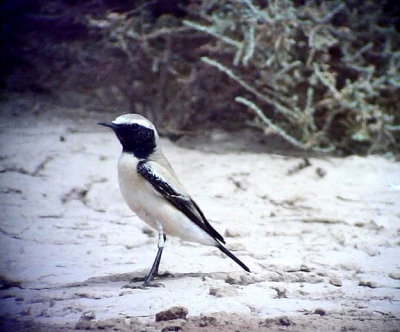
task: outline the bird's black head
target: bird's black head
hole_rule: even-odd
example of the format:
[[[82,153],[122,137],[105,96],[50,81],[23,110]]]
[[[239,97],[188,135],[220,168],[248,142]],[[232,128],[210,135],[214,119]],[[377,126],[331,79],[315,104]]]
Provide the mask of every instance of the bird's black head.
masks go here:
[[[123,148],[123,152],[133,153],[138,159],[146,159],[156,150],[158,136],[157,132],[153,124],[145,118],[136,114],[127,114],[118,117],[111,123],[102,122],[97,124],[109,127],[113,129]]]

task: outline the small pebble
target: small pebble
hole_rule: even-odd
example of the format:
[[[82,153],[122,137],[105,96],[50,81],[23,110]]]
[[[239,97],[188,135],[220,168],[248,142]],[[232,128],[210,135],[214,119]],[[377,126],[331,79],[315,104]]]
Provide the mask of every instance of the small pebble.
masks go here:
[[[341,287],[342,285],[342,281],[338,278],[331,278],[329,281],[330,284],[335,286],[337,287]]]
[[[246,248],[243,244],[239,243],[231,243],[227,245],[227,248],[232,251],[242,251],[246,250]]]
[[[400,273],[392,272],[388,274],[388,276],[393,279],[398,280],[400,280]]]
[[[283,316],[279,318],[278,321],[281,326],[289,326],[293,324],[291,320],[287,317],[285,316]]]
[[[314,313],[319,315],[322,316],[326,315],[326,311],[321,308],[316,308],[318,309],[315,309]]]
[[[150,228],[145,226],[145,227],[142,228],[142,233],[148,235],[150,237],[154,237],[155,235],[155,234],[154,230]]]
[[[311,268],[303,264],[300,266],[300,271],[305,272],[310,272],[311,270]]]
[[[217,319],[215,317],[202,315],[200,317],[199,327],[205,327],[211,325],[215,325],[217,323]]]
[[[315,170],[316,174],[321,178],[322,178],[326,175],[326,171],[323,169],[319,167],[318,166]]]
[[[271,289],[275,290],[277,294],[275,295],[277,296],[273,298],[287,298],[287,289],[283,287],[279,286],[274,286],[276,287],[271,287]]]
[[[95,317],[95,312],[92,310],[84,312],[81,316],[80,319],[81,320],[89,321],[95,319],[96,315]]]
[[[211,287],[209,290],[209,294],[216,297],[222,297],[233,296],[237,295],[237,292],[235,288],[231,286],[223,286],[221,287]]]
[[[374,282],[368,281],[360,281],[358,285],[360,286],[372,288],[376,288],[377,286],[378,285]]]
[[[240,237],[241,235],[241,233],[239,231],[231,229],[226,229],[225,232],[225,236],[228,237]]]

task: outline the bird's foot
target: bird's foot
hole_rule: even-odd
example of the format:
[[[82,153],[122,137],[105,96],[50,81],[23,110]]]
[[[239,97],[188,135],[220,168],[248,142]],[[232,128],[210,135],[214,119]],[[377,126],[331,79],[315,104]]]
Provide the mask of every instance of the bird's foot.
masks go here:
[[[153,278],[155,279],[164,278],[173,277],[174,275],[168,272],[161,274],[155,274]],[[130,283],[145,282],[146,284],[146,279],[149,277],[147,276],[143,277],[134,277],[130,282]]]
[[[152,287],[166,287],[161,283],[153,283],[147,282],[149,283],[144,282],[143,284],[138,284],[132,281],[128,284],[122,287],[122,288],[137,289],[146,289]]]
[[[159,282],[151,283],[149,279],[148,281],[148,276],[144,277],[136,277],[131,280],[128,285],[123,286],[123,288],[140,289],[145,289],[149,287],[166,287],[161,283],[157,283]],[[174,275],[168,272],[161,274],[155,274],[153,279],[166,278],[173,277]],[[141,282],[143,282],[142,286],[137,284]]]

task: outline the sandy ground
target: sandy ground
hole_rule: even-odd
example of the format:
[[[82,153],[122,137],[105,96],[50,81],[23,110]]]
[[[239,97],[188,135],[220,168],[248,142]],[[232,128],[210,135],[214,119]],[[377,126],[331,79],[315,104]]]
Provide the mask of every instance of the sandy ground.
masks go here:
[[[122,288],[134,277],[146,275],[156,253],[157,235],[128,209],[119,193],[116,168],[120,147],[113,134],[104,128],[96,126],[93,119],[65,120],[56,117],[14,116],[2,111],[0,127],[1,273],[1,330],[67,331],[76,329],[154,331],[238,330],[263,331],[400,331],[400,190],[400,164],[391,159],[377,156],[337,158],[309,158],[310,165],[302,169],[303,158],[245,152],[219,154],[179,147],[163,138],[164,151],[189,191],[218,230],[224,235],[230,249],[250,267],[253,273],[247,273],[215,249],[168,238],[160,269],[173,275],[160,281],[165,287],[145,289]],[[188,313],[178,319],[156,322],[155,314],[175,306]],[[212,144],[219,145],[222,136],[215,135]]]

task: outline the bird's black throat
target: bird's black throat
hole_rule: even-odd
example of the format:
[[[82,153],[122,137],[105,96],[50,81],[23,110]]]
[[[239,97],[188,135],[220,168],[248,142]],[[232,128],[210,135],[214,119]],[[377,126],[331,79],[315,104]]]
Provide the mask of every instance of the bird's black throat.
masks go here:
[[[156,147],[156,140],[154,131],[152,129],[138,125],[132,125],[129,124],[125,125],[118,125],[117,127],[113,128],[123,148],[123,151],[129,153],[133,153],[137,158],[142,159],[147,159],[154,151]]]

